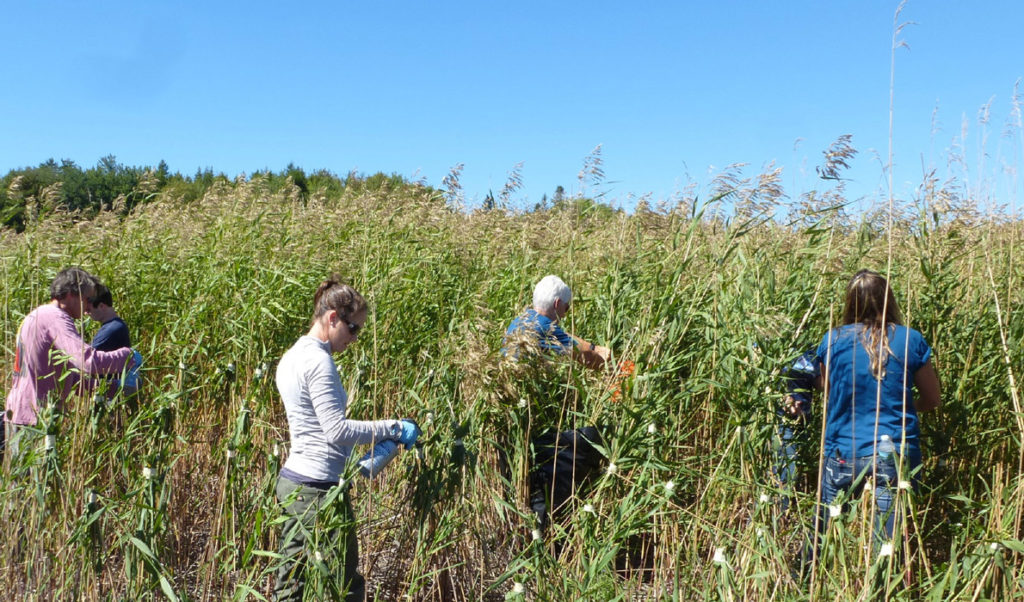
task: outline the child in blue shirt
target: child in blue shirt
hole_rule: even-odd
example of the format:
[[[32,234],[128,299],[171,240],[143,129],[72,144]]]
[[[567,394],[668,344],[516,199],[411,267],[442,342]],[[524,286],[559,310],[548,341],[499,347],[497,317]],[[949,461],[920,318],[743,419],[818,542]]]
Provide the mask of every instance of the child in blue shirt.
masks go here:
[[[778,462],[774,471],[781,485],[786,486],[792,483],[796,476],[796,465],[799,454],[799,446],[808,444],[808,422],[811,411],[812,395],[815,386],[817,375],[816,355],[814,350],[809,350],[799,356],[782,373],[786,386],[786,395],[781,406],[777,409],[780,446],[778,452]],[[782,501],[783,510],[789,506],[789,499],[785,496]]]
[[[130,335],[126,324],[117,313],[113,307],[112,295],[109,289],[102,284],[96,284],[94,297],[89,299],[91,307],[88,312],[91,318],[102,325],[91,341],[91,346],[102,351],[110,351],[124,347],[131,347]]]
[[[131,340],[127,325],[114,309],[111,291],[101,283],[97,283],[93,296],[89,298],[88,313],[91,319],[102,324],[90,343],[93,348],[102,351],[110,351],[125,347],[131,347]],[[123,391],[126,396],[130,396],[138,390],[138,371],[141,366],[141,355],[139,355],[135,367],[129,371],[126,379],[123,383],[117,378],[109,377],[109,386],[107,392],[107,397],[112,399],[118,390]],[[128,408],[133,410],[135,403],[133,399]]]

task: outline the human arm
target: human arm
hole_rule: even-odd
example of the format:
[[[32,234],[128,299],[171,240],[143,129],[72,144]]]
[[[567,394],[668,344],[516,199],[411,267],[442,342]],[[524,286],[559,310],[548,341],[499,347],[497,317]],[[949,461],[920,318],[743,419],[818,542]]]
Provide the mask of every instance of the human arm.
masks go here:
[[[333,361],[325,354],[323,358],[310,367],[307,376],[308,392],[313,410],[326,440],[333,445],[347,446],[372,443],[386,439],[398,439],[402,433],[402,427],[397,420],[382,420],[366,421],[347,418],[347,394],[342,386]]]
[[[73,367],[87,374],[114,374],[122,371],[132,356],[132,351],[127,347],[107,352],[98,350],[84,341],[75,327],[73,319],[64,312],[60,311],[56,320],[50,324],[53,348],[62,354]]]
[[[590,368],[595,369],[600,369],[604,367],[610,359],[611,355],[610,349],[606,347],[596,345],[574,335],[570,335],[574,343],[573,352],[573,358]]]
[[[920,412],[929,411],[936,409],[941,406],[940,387],[940,383],[932,362],[929,360],[914,373],[914,384],[918,390],[914,400],[914,406],[916,410]]]
[[[826,382],[825,373],[825,369],[824,365],[819,363],[817,373],[814,378],[814,388],[820,391],[824,391]]]

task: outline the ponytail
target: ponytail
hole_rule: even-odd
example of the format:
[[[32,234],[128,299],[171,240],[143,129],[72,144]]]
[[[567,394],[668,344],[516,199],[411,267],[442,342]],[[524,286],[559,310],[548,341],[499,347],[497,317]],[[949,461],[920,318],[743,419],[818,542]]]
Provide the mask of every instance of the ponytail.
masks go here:
[[[314,307],[313,318],[314,322],[328,312],[334,310],[345,319],[366,309],[367,305],[363,297],[354,289],[350,286],[341,282],[338,274],[334,274],[319,285],[314,296]]]

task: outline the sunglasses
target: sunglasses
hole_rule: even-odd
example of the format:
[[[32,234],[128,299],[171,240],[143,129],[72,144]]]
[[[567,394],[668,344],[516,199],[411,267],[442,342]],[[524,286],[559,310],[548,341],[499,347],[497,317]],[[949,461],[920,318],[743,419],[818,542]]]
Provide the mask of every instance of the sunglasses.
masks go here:
[[[363,327],[359,325],[354,324],[348,321],[345,321],[346,325],[350,332],[351,336],[356,337]]]

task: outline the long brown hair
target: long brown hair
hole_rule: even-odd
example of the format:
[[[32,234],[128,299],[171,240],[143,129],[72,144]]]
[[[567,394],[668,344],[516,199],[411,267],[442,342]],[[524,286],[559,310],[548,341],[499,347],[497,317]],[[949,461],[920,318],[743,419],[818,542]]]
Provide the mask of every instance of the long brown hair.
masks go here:
[[[873,375],[880,380],[884,378],[888,357],[892,352],[889,346],[888,333],[888,326],[901,324],[901,315],[895,296],[886,279],[878,273],[867,270],[860,270],[852,278],[847,287],[845,309],[843,319],[844,324],[862,324],[861,338],[870,360],[870,368]]]
[[[329,311],[333,310],[337,312],[342,319],[346,319],[366,309],[367,304],[364,298],[354,289],[350,286],[341,282],[339,275],[335,274],[320,284],[314,296],[314,304],[313,323]]]

